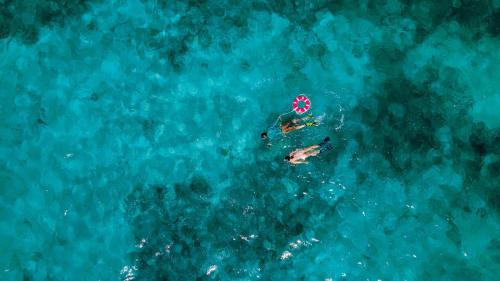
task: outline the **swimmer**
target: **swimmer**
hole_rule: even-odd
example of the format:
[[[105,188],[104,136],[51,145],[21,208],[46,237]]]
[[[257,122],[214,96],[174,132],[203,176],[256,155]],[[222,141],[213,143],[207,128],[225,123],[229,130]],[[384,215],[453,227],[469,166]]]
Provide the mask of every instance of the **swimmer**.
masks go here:
[[[317,145],[313,145],[305,148],[299,149],[297,149],[292,152],[284,158],[285,160],[292,164],[305,164],[309,162],[305,161],[308,157],[315,156],[321,153],[329,150],[333,148],[332,144],[327,143],[330,141],[330,137],[326,137],[321,143]]]
[[[314,118],[312,114],[311,114],[306,117],[299,119],[293,119],[285,122],[281,122],[281,118],[278,119],[273,126],[269,128],[266,132],[261,133],[261,137],[263,140],[267,139],[271,140],[275,138],[280,134],[284,136],[289,133],[293,131],[301,129],[308,126],[318,126],[324,115],[317,118]]]

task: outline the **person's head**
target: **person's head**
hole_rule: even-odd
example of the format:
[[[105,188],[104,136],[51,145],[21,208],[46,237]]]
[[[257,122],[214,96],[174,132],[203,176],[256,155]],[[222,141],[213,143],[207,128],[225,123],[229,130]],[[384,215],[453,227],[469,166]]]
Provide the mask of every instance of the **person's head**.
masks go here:
[[[263,132],[262,134],[261,132],[261,139],[265,140],[266,139],[268,138],[267,132]]]
[[[289,162],[293,157],[292,157],[288,155],[284,157],[284,160]]]

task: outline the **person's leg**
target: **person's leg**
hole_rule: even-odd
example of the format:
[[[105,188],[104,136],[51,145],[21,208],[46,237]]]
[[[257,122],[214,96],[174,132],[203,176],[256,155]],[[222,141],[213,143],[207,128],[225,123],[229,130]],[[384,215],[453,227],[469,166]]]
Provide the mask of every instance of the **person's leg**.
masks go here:
[[[313,114],[311,114],[313,113],[309,114],[305,117],[304,117],[299,120],[305,121],[313,118]]]
[[[292,123],[295,124],[296,124],[302,121],[306,121],[313,118],[313,116],[314,115],[311,114],[307,115],[308,116],[302,118],[296,119],[291,120]]]
[[[312,113],[311,115],[300,120],[304,120],[304,124],[307,126],[319,126],[324,118],[325,114],[322,115],[318,117],[313,117]]]
[[[312,151],[312,150],[320,148],[320,145],[314,145],[310,146],[304,149],[305,152]]]
[[[295,126],[290,126],[282,128],[282,129],[285,134],[290,132],[304,128],[307,125],[299,125]]]
[[[310,152],[309,151],[308,156],[315,156],[321,153],[321,151],[319,150],[314,150]]]

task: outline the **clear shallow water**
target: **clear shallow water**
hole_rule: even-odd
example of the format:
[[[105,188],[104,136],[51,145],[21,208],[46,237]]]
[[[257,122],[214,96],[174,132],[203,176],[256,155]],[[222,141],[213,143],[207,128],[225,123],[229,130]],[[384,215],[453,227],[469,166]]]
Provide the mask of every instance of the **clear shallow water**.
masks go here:
[[[459,1],[409,3],[405,1],[269,2],[238,3],[232,2],[93,1],[86,4],[39,1],[1,1],[0,44],[0,218],[0,280],[328,280],[495,280],[500,274],[500,113],[499,1]],[[290,110],[292,100],[299,92],[309,95],[316,115],[326,113],[323,125],[294,133],[269,147],[261,142],[258,135],[282,113]],[[293,148],[317,143],[329,134],[337,148],[303,166],[290,167],[281,160]]]

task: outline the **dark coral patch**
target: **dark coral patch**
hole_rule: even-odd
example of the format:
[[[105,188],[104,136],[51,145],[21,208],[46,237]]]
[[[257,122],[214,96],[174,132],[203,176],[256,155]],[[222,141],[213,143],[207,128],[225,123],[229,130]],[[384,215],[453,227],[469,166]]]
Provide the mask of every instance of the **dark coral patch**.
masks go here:
[[[63,26],[68,19],[73,17],[77,17],[83,14],[89,7],[90,1],[77,0],[59,1],[34,1],[4,0],[0,6],[0,39],[11,36],[18,36],[26,44],[35,44],[38,40],[39,27],[55,25]],[[28,18],[32,19],[28,22],[24,22]]]

